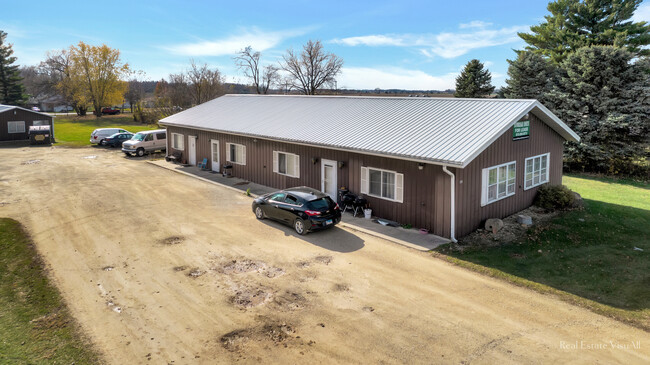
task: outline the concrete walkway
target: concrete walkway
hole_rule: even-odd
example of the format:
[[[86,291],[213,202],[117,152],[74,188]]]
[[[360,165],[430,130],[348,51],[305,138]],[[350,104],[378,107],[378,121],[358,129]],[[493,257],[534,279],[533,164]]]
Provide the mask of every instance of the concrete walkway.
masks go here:
[[[401,227],[397,227],[385,226],[376,222],[375,216],[373,219],[366,219],[359,215],[355,218],[349,211],[342,214],[342,220],[340,224],[345,227],[355,230],[411,248],[422,251],[429,251],[439,246],[450,242],[448,239],[431,234],[425,234],[416,229],[405,229]],[[213,171],[203,170],[195,166],[178,164],[165,161],[164,159],[147,160],[147,162],[156,166],[228,188],[241,193],[249,192],[251,196],[255,197],[276,191],[277,189],[247,181],[236,177],[225,177],[221,174]]]

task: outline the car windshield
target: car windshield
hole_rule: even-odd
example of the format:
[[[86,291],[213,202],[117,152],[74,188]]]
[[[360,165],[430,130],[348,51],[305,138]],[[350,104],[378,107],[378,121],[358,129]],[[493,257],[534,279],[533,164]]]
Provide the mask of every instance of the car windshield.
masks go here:
[[[319,210],[317,211],[328,209],[333,203],[332,199],[329,197],[325,197],[315,200],[309,201],[308,204],[309,209],[314,210]]]
[[[143,141],[145,137],[145,134],[139,133],[138,133],[134,135],[131,140],[139,141]]]

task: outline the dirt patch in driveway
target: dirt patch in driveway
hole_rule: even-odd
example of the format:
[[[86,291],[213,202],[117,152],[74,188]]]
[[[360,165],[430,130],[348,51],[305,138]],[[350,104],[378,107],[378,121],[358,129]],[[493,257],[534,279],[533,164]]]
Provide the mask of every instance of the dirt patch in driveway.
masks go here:
[[[230,298],[230,302],[236,307],[245,309],[259,306],[264,304],[272,298],[273,294],[272,289],[260,286],[256,287],[248,287],[244,286],[235,289],[235,294]]]
[[[287,291],[283,293],[278,295],[274,299],[274,303],[277,307],[279,309],[283,311],[294,311],[302,309],[306,307],[308,301],[302,294],[296,291]]]
[[[185,237],[179,236],[170,236],[163,239],[159,240],[159,243],[165,245],[175,245],[180,244],[185,241]]]
[[[266,270],[267,264],[261,261],[256,260],[242,259],[236,259],[229,262],[220,267],[219,269],[222,273],[229,274],[238,274],[256,271],[259,272]]]
[[[255,327],[235,330],[228,333],[220,337],[220,342],[223,347],[229,351],[234,352],[244,352],[247,343],[252,341],[259,342],[265,342],[277,345],[297,340],[301,337],[296,336],[296,329],[290,324],[282,322],[277,322],[273,323],[265,323]]]

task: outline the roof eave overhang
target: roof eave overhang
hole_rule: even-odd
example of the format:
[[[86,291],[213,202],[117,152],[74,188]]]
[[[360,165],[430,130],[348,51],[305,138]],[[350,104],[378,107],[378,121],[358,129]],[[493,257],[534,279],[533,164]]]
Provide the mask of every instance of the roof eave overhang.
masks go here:
[[[462,168],[467,165],[459,161],[451,161],[434,159],[430,159],[418,157],[373,151],[338,146],[285,139],[247,133],[240,133],[224,130],[201,127],[165,122],[163,118],[158,124],[161,126],[192,129],[238,136],[261,139],[278,142],[308,146],[325,148],[340,151],[356,153],[375,156],[392,158],[396,159],[428,164],[452,167],[455,168]]]

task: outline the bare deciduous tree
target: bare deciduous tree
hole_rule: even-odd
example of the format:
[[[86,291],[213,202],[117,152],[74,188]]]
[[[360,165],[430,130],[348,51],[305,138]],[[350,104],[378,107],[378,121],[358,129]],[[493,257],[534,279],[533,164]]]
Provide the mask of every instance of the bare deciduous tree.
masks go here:
[[[274,65],[266,65],[260,71],[260,62],[261,52],[254,52],[250,46],[248,46],[237,54],[239,55],[234,58],[238,68],[244,71],[244,75],[250,79],[258,94],[267,94],[271,86],[278,84],[280,79],[279,68]]]
[[[308,95],[315,95],[320,88],[325,85],[331,85],[336,81],[336,77],[340,72],[344,61],[339,57],[331,53],[325,53],[321,42],[309,40],[307,44],[303,46],[303,50],[299,55],[295,54],[293,50],[289,49],[284,57],[284,62],[280,62],[280,67],[289,74],[293,83],[292,85],[302,93]]]
[[[196,105],[209,101],[223,94],[223,77],[218,69],[210,69],[207,64],[197,65],[194,60],[191,60],[190,68],[187,73],[187,78],[190,94],[192,97],[192,102]]]

